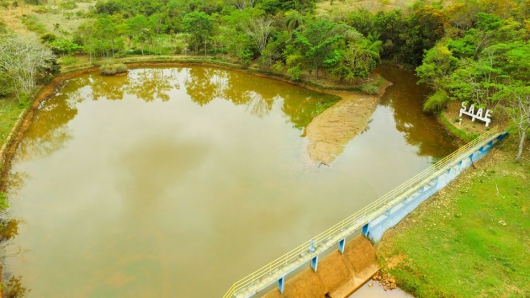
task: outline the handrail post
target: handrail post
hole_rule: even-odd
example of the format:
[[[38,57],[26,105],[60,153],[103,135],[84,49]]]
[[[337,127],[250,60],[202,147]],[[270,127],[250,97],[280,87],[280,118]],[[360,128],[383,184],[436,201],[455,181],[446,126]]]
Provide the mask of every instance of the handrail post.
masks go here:
[[[339,251],[341,254],[345,254],[344,253],[346,238],[343,238],[343,239],[339,241]]]
[[[317,254],[316,256],[311,259],[311,267],[315,273],[317,270],[318,264],[318,260],[319,258]]]
[[[278,288],[281,294],[285,293],[284,292],[285,282],[285,276],[282,276],[278,281]]]

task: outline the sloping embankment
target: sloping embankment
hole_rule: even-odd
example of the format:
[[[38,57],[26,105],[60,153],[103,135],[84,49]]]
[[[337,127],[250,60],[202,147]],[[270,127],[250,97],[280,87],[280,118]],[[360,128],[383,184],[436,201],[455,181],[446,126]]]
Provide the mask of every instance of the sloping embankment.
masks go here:
[[[386,88],[392,84],[386,80],[379,88],[378,94],[374,95],[343,91],[325,91],[329,93],[340,96],[343,99],[313,119],[306,129],[306,134],[308,141],[307,151],[312,161],[322,163],[328,165],[335,160],[336,157],[341,154],[345,145],[357,135],[366,129],[371,117],[377,106]]]
[[[266,298],[287,298],[310,297],[334,298],[337,297],[343,298],[348,296],[372,277],[378,270],[376,259],[375,249],[367,238],[362,235],[359,235],[347,243],[345,247],[344,254],[334,251],[319,262],[316,273],[310,267],[299,274],[288,280],[285,285],[285,290],[283,294],[276,288],[262,297]]]

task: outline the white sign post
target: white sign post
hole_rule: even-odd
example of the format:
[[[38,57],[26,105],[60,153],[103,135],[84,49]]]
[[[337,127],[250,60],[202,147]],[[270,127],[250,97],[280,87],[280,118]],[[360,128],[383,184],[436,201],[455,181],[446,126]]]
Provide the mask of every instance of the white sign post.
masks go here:
[[[466,104],[467,106],[467,102],[462,102],[462,107],[460,110],[459,117],[461,117],[463,113],[464,114],[472,117],[472,122],[476,119],[480,120],[485,122],[485,126],[488,127],[488,126],[491,121],[490,116],[491,118],[491,110],[487,109],[484,116],[483,115],[484,109],[482,108],[478,108],[477,112],[475,114],[475,108],[473,104],[467,109]]]

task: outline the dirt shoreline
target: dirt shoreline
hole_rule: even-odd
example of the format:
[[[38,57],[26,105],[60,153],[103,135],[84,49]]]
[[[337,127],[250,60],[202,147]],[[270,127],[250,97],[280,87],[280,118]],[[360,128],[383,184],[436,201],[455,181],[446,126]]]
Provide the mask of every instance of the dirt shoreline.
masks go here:
[[[11,131],[6,140],[6,141],[0,150],[0,158],[1,156],[0,165],[1,170],[0,177],[0,191],[5,191],[6,185],[6,179],[11,165],[11,161],[15,153],[19,143],[23,137],[41,103],[55,93],[61,86],[64,81],[76,76],[86,73],[97,71],[99,69],[93,67],[89,69],[85,69],[61,75],[55,78],[49,83],[38,91],[37,95],[30,106],[21,112]]]

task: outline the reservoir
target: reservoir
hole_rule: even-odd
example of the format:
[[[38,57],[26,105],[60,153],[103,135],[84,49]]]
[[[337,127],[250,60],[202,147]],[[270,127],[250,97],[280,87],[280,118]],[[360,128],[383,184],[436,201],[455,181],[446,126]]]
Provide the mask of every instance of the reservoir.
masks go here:
[[[19,145],[11,170],[10,195],[10,215],[19,220],[18,235],[7,244],[5,273],[21,278],[31,297],[221,297],[233,283],[368,204],[457,148],[456,142],[435,120],[421,111],[421,103],[429,91],[416,84],[417,78],[410,72],[387,65],[376,70],[391,82],[365,131],[351,140],[332,164],[324,165],[312,162],[306,151],[305,127],[318,115],[337,101],[337,97],[309,90],[280,81],[229,70],[195,66],[134,69],[124,76],[104,77],[95,72],[67,80],[58,92],[42,104],[33,122]]]

